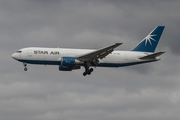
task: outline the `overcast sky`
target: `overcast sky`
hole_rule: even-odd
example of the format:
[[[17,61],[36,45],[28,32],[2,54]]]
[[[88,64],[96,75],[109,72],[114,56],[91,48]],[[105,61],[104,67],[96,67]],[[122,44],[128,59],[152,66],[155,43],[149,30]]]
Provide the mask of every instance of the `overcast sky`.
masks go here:
[[[0,77],[0,119],[3,120],[133,120],[180,120],[180,62],[180,39],[179,35],[180,31],[180,0],[85,0],[0,0]],[[167,52],[161,56],[161,60],[157,62],[134,66],[118,68],[96,68],[90,76],[83,77],[84,67],[80,70],[69,72],[58,71],[58,66],[48,66],[28,65],[28,71],[24,72],[22,63],[16,61],[10,57],[15,51],[21,48],[33,46],[38,47],[52,47],[75,48],[89,48],[98,49],[117,42],[124,43],[116,49],[119,50],[129,50],[133,48],[153,29],[159,25],[166,26],[159,43],[156,52],[163,51]]]

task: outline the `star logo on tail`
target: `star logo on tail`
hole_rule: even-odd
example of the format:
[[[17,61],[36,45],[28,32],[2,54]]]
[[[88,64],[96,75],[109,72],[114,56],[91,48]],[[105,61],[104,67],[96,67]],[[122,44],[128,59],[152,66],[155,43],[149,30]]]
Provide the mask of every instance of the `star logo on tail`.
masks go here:
[[[152,38],[154,36],[158,36],[156,35],[150,35],[150,34],[146,36],[145,39],[145,45],[146,47],[148,40],[151,45],[152,45],[151,40],[155,41],[157,41]]]

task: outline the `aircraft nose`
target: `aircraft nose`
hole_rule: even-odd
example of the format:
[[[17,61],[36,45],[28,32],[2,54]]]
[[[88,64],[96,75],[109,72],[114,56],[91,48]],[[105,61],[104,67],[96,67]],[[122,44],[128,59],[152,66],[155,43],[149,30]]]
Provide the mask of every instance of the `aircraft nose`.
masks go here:
[[[12,53],[12,58],[15,59],[17,59],[17,54],[15,52],[13,55]]]

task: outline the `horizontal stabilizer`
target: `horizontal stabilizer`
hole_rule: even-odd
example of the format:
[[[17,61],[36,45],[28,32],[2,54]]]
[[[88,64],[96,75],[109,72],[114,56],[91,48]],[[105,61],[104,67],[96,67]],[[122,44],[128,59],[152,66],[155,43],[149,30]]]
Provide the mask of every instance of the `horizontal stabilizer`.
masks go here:
[[[154,59],[159,56],[165,53],[166,52],[159,52],[157,53],[152,54],[142,57],[138,58],[140,59]]]

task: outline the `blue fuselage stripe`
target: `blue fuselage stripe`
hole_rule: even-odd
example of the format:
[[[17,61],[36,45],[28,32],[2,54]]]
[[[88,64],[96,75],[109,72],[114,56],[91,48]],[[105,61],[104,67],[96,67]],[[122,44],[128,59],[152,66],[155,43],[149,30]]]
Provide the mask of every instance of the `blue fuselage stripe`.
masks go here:
[[[103,67],[121,67],[133,65],[145,63],[157,61],[159,60],[154,60],[152,61],[146,61],[140,62],[126,63],[100,63],[96,66]],[[17,60],[24,63],[33,64],[50,65],[61,65],[61,61],[48,61],[34,60]],[[83,66],[82,64],[81,66]]]

